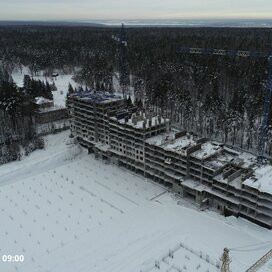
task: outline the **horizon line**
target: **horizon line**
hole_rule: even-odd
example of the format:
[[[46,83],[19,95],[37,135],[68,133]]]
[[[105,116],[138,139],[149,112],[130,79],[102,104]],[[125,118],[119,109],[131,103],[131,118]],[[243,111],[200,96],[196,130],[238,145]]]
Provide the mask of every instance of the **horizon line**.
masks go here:
[[[102,19],[104,18],[98,19],[87,19],[89,18],[83,19],[0,19],[0,22],[52,22],[81,22],[102,21],[175,21],[173,20],[182,21],[212,21],[214,20],[219,21],[230,21],[237,20],[241,21],[248,20],[262,20],[260,21],[267,20],[271,20],[272,22],[272,17],[270,18],[262,18],[258,17],[254,18],[253,17],[243,18],[245,17],[239,18],[228,18],[230,17],[222,18],[223,17],[218,18],[214,17],[215,18],[135,18],[131,19],[127,18],[121,18],[115,19],[117,18],[109,19]]]

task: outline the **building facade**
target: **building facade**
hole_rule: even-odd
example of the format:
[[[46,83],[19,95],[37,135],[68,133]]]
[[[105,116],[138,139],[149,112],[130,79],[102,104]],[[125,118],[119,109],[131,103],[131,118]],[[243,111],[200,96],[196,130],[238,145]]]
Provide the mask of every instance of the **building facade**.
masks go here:
[[[91,152],[95,153],[96,157],[104,159],[142,175],[168,187],[181,197],[195,204],[201,209],[209,208],[227,216],[231,215],[243,217],[255,223],[268,228],[272,229],[272,165],[259,166],[256,162],[256,157],[251,154],[234,150],[223,145],[184,131],[177,131],[172,129],[169,120],[160,116],[145,113],[134,108],[126,108],[123,100],[120,97],[98,93],[81,93],[73,94],[68,98],[71,121],[71,132],[81,145]]]

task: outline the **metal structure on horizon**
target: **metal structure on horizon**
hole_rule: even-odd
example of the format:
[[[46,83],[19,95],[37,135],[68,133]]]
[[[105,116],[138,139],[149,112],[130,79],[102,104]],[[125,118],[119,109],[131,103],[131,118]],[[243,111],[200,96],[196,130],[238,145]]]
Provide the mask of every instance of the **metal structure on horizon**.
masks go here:
[[[258,58],[256,59],[265,58],[268,60],[268,75],[266,85],[266,91],[265,96],[263,113],[262,122],[260,129],[260,134],[258,144],[258,158],[259,162],[263,161],[264,155],[265,143],[267,142],[269,122],[269,118],[272,96],[272,53],[261,52],[253,51],[239,51],[219,49],[214,49],[192,48],[182,48],[178,51],[181,53],[192,54],[203,55],[226,56],[232,57],[253,58]]]
[[[119,37],[112,35],[112,39],[119,43],[118,54],[118,58],[119,78],[119,83],[121,87],[123,95],[123,98],[127,98],[127,90],[129,83],[129,69],[128,62],[127,49],[128,45],[126,36],[125,27],[123,23]]]

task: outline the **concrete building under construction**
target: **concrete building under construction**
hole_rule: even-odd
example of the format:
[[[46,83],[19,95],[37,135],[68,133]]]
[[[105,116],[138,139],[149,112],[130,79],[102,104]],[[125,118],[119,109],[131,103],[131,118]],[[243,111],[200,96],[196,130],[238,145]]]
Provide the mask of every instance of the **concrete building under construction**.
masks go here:
[[[217,142],[213,142],[186,131],[177,131],[171,128],[170,121],[163,117],[141,111],[133,107],[126,108],[124,100],[116,96],[98,92],[88,93],[84,92],[70,95],[68,100],[71,122],[71,132],[82,146],[86,148],[97,157],[133,171],[168,187],[181,197],[195,204],[201,209],[209,208],[227,216],[231,215],[243,217],[255,223],[268,228],[272,229],[272,165],[259,166],[255,156],[248,153],[235,150]]]

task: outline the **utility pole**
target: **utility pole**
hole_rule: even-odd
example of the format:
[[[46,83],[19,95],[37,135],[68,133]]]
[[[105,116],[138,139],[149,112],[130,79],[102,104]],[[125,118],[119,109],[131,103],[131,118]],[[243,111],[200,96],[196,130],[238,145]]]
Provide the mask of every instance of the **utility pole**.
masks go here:
[[[224,251],[222,257],[220,259],[222,262],[221,270],[219,271],[224,272],[230,272],[230,268],[229,268],[231,261],[229,254],[229,249],[225,248],[224,247]]]

